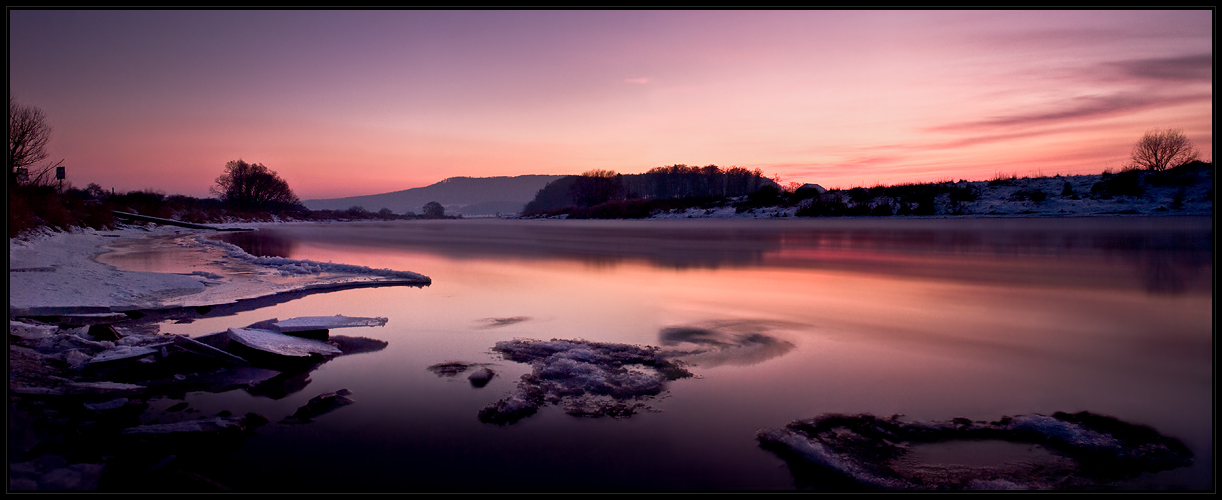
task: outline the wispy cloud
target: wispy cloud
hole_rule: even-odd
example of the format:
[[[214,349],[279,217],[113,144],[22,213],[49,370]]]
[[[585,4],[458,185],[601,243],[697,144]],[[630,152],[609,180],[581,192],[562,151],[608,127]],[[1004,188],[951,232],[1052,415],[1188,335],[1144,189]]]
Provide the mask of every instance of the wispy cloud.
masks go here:
[[[640,84],[645,84],[649,82],[651,78],[645,77],[637,77],[635,78],[628,78],[624,80],[625,83]]]
[[[1204,82],[1212,82],[1213,64],[1213,54],[1199,54],[1189,56],[1162,58],[1139,59],[1112,63],[1110,64],[1131,76],[1150,79],[1181,82],[1194,80]]]
[[[1000,116],[974,121],[956,123],[927,128],[932,132],[957,132],[1054,124],[1061,122],[1109,116],[1148,109],[1201,101],[1206,103],[1213,97],[1209,94],[1160,95],[1152,93],[1121,92],[1108,95],[1074,97],[1049,106],[1043,111]]]

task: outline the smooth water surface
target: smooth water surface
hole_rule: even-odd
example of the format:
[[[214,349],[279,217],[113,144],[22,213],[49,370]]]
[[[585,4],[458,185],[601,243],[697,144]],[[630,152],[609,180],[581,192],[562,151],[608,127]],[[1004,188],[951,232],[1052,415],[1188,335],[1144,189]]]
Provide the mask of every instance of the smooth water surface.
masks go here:
[[[317,294],[256,311],[162,326],[162,332],[201,335],[266,319],[326,315],[389,317],[388,326],[332,332],[390,341],[382,351],[335,358],[298,381],[299,390],[277,400],[241,392],[187,394],[187,401],[202,413],[258,411],[272,419],[234,454],[229,475],[217,479],[246,489],[280,491],[790,489],[795,483],[783,461],[756,445],[755,432],[826,413],[900,414],[911,420],[994,420],[1005,415],[1089,411],[1152,427],[1185,442],[1197,457],[1191,467],[1140,477],[1115,488],[1212,488],[1213,366],[1212,222],[1207,218],[1115,218],[1068,219],[891,219],[684,221],[457,220],[285,225],[221,236],[261,254],[420,272],[434,280],[428,288],[386,287]],[[645,410],[625,419],[572,417],[553,405],[508,426],[480,423],[478,411],[509,395],[530,366],[505,360],[490,351],[496,342],[515,338],[570,339],[662,346],[708,334],[755,335],[769,342],[746,348],[710,352],[690,358],[692,377],[674,381]],[[303,425],[276,424],[315,395],[344,388],[356,402]],[[485,388],[474,388],[463,376],[443,378],[425,368],[446,361],[486,363],[498,374]]]

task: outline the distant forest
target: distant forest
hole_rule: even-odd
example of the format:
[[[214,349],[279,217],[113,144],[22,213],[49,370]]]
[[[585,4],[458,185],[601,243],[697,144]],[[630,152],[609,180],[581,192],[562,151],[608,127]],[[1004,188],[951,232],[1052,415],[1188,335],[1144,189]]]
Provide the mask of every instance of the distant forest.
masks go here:
[[[683,206],[695,206],[753,194],[768,187],[775,193],[778,189],[777,183],[766,177],[760,169],[750,170],[740,167],[721,168],[715,165],[700,167],[678,164],[671,166],[654,168],[645,173],[625,175],[606,170],[592,170],[577,176],[567,176],[547,184],[523,210],[522,216],[551,216],[566,214],[572,218],[645,218],[654,210],[672,207],[679,200]]]

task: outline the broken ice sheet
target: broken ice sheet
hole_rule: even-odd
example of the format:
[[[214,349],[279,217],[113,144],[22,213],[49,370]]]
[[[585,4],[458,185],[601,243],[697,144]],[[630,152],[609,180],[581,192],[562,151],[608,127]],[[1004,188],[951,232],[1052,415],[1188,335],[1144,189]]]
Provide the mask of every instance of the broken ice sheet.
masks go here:
[[[303,331],[322,330],[327,330],[336,328],[385,326],[389,320],[384,317],[350,317],[337,315],[330,316],[298,317],[272,323],[273,329],[283,333]]]
[[[510,424],[534,414],[545,404],[561,405],[569,415],[594,417],[607,416],[624,418],[649,407],[642,402],[665,392],[667,382],[693,375],[669,358],[656,347],[574,340],[550,340],[516,339],[497,343],[493,350],[499,353],[507,360],[531,364],[532,372],[522,376],[516,389],[507,397],[481,410],[477,416],[484,423]]]
[[[1004,417],[992,423],[959,418],[948,421],[906,422],[895,416],[885,418],[867,414],[853,415],[827,414],[808,420],[795,421],[779,429],[762,430],[756,435],[761,447],[786,460],[799,487],[956,490],[969,489],[1100,489],[1124,478],[1191,465],[1192,454],[1183,443],[1147,427],[1088,412],[1070,413],[1058,412],[1050,416],[1035,414]],[[981,463],[980,456],[991,457],[990,463]]]
[[[342,354],[341,350],[327,343],[314,340],[291,336],[267,330],[240,328],[231,328],[227,330],[231,339],[245,346],[258,350],[288,357],[310,357],[315,354],[326,356]]]

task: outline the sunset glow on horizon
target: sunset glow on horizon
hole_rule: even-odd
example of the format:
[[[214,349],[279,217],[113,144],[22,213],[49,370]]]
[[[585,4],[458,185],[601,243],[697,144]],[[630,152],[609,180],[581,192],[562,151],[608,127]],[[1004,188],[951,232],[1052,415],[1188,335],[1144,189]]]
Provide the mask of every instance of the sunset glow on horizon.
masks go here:
[[[262,163],[283,177],[302,200],[383,193],[427,185],[449,177],[580,173],[594,168],[634,174],[671,164],[755,167],[786,182],[811,182],[830,188],[952,180],[985,180],[1001,175],[1095,174],[1124,167],[1134,143],[1149,129],[1183,129],[1205,160],[1213,160],[1213,10],[957,11],[247,11],[17,10],[9,10],[10,94],[18,103],[42,108],[51,127],[50,158],[63,159],[73,186],[94,183],[121,191],[144,189],[203,197],[230,159]]]

